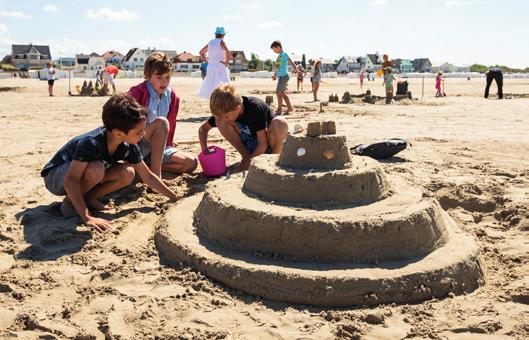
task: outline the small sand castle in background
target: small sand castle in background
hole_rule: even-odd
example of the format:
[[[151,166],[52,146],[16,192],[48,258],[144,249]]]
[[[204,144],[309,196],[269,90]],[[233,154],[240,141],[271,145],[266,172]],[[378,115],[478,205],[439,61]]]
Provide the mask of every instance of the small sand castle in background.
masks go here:
[[[96,83],[95,87],[92,82],[92,81],[87,82],[85,79],[81,87],[77,86],[76,87],[79,96],[107,96],[108,94],[103,87]]]
[[[157,248],[167,263],[177,265],[184,262],[212,278],[232,288],[277,301],[329,307],[399,303],[415,303],[424,300],[471,292],[484,283],[484,271],[479,249],[472,238],[463,232],[443,210],[435,199],[423,197],[421,190],[413,187],[400,177],[386,174],[377,161],[350,154],[345,136],[337,135],[335,122],[309,122],[305,133],[289,134],[280,155],[263,155],[253,159],[248,174],[210,182],[203,193],[184,199],[167,211],[155,235]]]

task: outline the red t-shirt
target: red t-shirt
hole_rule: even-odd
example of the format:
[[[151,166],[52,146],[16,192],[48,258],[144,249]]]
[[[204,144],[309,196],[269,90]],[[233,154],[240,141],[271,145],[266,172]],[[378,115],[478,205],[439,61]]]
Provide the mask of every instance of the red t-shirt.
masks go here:
[[[109,65],[111,66],[107,66],[104,70],[106,72],[110,74],[117,75],[119,71],[119,69],[118,67],[114,65]]]

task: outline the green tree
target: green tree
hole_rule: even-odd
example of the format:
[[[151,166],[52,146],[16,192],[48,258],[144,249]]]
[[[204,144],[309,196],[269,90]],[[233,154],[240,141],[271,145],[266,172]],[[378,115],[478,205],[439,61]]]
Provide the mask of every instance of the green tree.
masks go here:
[[[262,70],[263,68],[263,62],[260,60],[258,55],[254,53],[251,53],[251,59],[249,62],[249,69],[254,70]]]
[[[473,72],[485,73],[488,69],[488,67],[484,65],[478,64],[474,64],[470,66],[470,71]]]
[[[273,69],[273,61],[270,59],[266,59],[263,63],[263,70],[272,71]]]
[[[306,69],[307,69],[306,57],[304,53],[302,56],[302,61],[301,63],[303,68]]]

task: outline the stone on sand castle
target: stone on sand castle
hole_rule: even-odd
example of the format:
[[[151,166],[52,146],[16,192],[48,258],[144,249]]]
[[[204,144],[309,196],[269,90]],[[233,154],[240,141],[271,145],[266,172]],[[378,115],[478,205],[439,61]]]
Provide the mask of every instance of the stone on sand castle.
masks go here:
[[[399,303],[413,303],[428,299],[446,297],[449,293],[460,294],[471,292],[484,283],[484,271],[479,249],[472,238],[463,232],[434,199],[422,196],[422,191],[398,176],[387,175],[375,160],[349,155],[345,137],[332,135],[304,136],[289,135],[280,156],[264,155],[253,159],[247,175],[218,180],[208,184],[204,193],[183,200],[168,210],[155,234],[155,240],[162,257],[170,264],[186,263],[215,280],[235,289],[277,301],[329,307]],[[300,148],[306,152],[298,156]]]

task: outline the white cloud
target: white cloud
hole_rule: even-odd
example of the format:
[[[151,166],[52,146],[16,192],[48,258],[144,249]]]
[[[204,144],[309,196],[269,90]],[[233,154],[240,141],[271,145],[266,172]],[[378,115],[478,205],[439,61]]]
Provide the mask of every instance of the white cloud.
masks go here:
[[[0,16],[2,17],[6,17],[22,19],[27,19],[31,18],[31,16],[22,12],[18,11],[0,11]]]
[[[241,16],[237,14],[233,14],[229,15],[223,15],[223,20],[228,21],[233,21],[241,19]]]
[[[0,54],[2,55],[11,53],[11,45],[15,42],[7,36],[8,29],[6,25],[1,23],[0,24]],[[2,57],[1,55],[0,58]]]
[[[372,7],[381,6],[387,5],[387,0],[370,0],[369,5],[370,6]]]
[[[261,9],[262,7],[262,5],[260,1],[254,0],[239,0],[238,2],[239,6],[243,7],[245,9],[250,10],[254,10]]]
[[[60,11],[58,7],[54,5],[50,4],[47,5],[43,7],[43,9],[45,12],[52,13],[59,13]]]
[[[283,23],[276,21],[270,21],[266,22],[260,23],[256,26],[261,29],[266,29],[281,28],[283,27]]]
[[[132,11],[126,10],[128,9],[123,9],[119,11],[115,11],[107,7],[102,8],[98,10],[88,9],[90,10],[85,11],[85,19],[119,22],[136,20],[140,17],[138,14]]]

